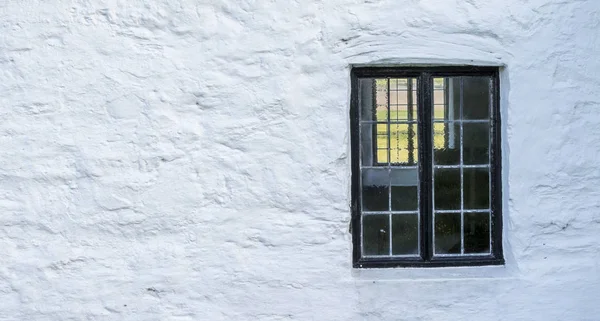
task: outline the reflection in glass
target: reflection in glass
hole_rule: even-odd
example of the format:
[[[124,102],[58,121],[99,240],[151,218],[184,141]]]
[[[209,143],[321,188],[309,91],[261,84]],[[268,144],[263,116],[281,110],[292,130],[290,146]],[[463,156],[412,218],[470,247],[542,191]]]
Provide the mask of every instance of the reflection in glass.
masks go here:
[[[434,165],[456,165],[460,164],[460,123],[452,122],[454,123],[434,123]]]
[[[489,164],[489,124],[487,123],[465,123],[463,129],[463,161],[465,165],[474,165]]]
[[[418,254],[418,219],[417,215],[409,214],[392,215],[392,254],[397,255]]]
[[[390,163],[397,164],[414,165],[417,163],[418,155],[417,126],[418,125],[410,123],[412,124],[390,124]]]
[[[464,217],[464,237],[465,245],[464,247],[465,253],[490,253],[490,232],[489,228],[490,224],[488,211],[483,213],[466,213]]]
[[[387,79],[376,79],[375,82],[376,91],[375,98],[375,117],[376,121],[381,122],[387,122],[388,118],[388,98],[389,100],[388,90]]]
[[[436,169],[434,177],[434,199],[435,209],[449,210],[460,209],[461,194],[460,171],[459,169]]]
[[[452,214],[448,214],[435,214],[435,250],[436,254],[457,254],[461,253],[460,213]]]
[[[473,119],[489,119],[490,101],[490,77],[461,77],[463,81],[463,118],[468,120]]]
[[[362,166],[373,166],[383,164],[387,164],[388,160],[388,144],[387,131],[388,125],[385,123],[371,124],[367,123],[361,125],[361,162]]]
[[[392,199],[391,201],[392,211],[414,211],[418,210],[418,197],[417,193],[418,189],[416,185],[414,186],[392,186],[391,195]]]
[[[389,184],[389,169],[363,169],[362,174],[362,206],[364,211],[388,211],[389,201],[389,194],[388,190]]]
[[[464,191],[464,209],[485,209],[489,208],[489,173],[487,168],[480,169],[466,168],[463,171],[464,179],[463,177]]]
[[[363,253],[366,255],[389,255],[389,215],[367,215],[363,217]]]
[[[359,79],[359,87],[360,87],[358,100],[360,112],[359,113],[361,121],[373,121],[375,113],[374,102],[375,104],[374,93],[375,79],[369,78]]]
[[[399,79],[390,79],[390,121],[404,121],[408,120],[410,121],[418,119],[416,110],[417,106],[416,83],[416,79]]]

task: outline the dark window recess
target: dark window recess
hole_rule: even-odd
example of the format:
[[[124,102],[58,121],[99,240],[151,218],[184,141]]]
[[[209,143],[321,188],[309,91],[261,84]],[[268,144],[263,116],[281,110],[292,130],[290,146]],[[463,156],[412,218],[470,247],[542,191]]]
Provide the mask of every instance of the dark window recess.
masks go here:
[[[355,267],[448,266],[504,264],[502,250],[500,126],[498,69],[493,67],[450,67],[370,68],[352,68],[351,131],[352,155],[352,207],[353,261]]]

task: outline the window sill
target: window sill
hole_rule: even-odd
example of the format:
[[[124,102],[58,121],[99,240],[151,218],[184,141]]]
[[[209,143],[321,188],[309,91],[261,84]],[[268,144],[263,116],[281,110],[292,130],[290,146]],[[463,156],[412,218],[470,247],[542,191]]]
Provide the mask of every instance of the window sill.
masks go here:
[[[366,269],[362,268],[353,268],[351,272],[352,278],[356,281],[363,281],[367,282],[382,281],[417,282],[437,281],[460,280],[481,280],[514,279],[518,278],[518,271],[515,266],[505,265],[487,265],[483,266],[475,266],[424,268],[370,268]]]
[[[416,258],[413,260],[406,260],[400,261],[383,258],[378,260],[376,259],[362,259],[354,263],[354,268],[363,268],[367,269],[372,268],[429,268],[450,267],[473,266],[504,265],[505,263],[503,259],[490,256],[472,256],[470,257],[438,257],[428,261],[424,261],[420,258]]]

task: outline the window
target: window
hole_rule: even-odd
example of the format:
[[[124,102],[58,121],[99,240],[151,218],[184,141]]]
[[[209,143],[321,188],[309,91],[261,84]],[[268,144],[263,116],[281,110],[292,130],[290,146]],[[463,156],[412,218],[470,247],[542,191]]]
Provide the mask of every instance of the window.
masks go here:
[[[434,266],[450,266],[503,264],[501,232],[501,177],[499,93],[499,69],[491,67],[431,67],[384,68],[363,67],[352,69],[351,132],[352,160],[352,208],[353,262],[355,267]]]

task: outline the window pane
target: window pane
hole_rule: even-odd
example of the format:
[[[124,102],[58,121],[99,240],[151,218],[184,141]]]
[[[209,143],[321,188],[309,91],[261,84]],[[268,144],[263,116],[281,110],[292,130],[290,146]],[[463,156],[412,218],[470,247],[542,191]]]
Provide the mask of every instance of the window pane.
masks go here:
[[[434,177],[434,199],[435,209],[449,210],[460,209],[460,205],[461,195],[460,190],[461,186],[460,181],[460,169],[436,169]]]
[[[391,198],[392,196],[391,205],[393,211],[418,211],[418,169],[414,168],[392,168],[390,172],[391,178]]]
[[[460,215],[459,213],[451,214],[444,213],[444,214],[435,214],[435,254],[457,254],[461,253]]]
[[[376,124],[375,127],[376,143],[376,147],[377,153],[376,162],[382,164],[388,163],[389,147],[389,141],[388,137],[389,133],[389,126],[386,124]]]
[[[388,79],[384,78],[382,79],[366,78],[359,81],[360,92],[359,95],[360,121],[374,121],[387,122],[388,118]]]
[[[416,110],[417,103],[416,84],[416,79],[412,78],[401,78],[399,79],[390,79],[390,120],[393,121],[416,120],[417,115]]]
[[[463,132],[464,137],[463,140],[463,160],[466,165],[489,164],[489,123],[464,123]]]
[[[433,95],[434,110],[433,119],[438,120],[448,120],[447,116],[446,93],[446,78],[434,78],[433,81],[434,82]]]
[[[375,101],[376,111],[375,109],[376,120],[380,122],[383,121],[388,122],[388,102],[389,98],[388,91],[388,79],[375,79],[376,87],[376,103]]]
[[[434,165],[458,165],[460,162],[460,124],[453,122],[451,123],[434,123],[434,131],[433,135],[434,143]]]
[[[358,100],[359,98],[360,120],[363,121],[374,121],[375,110],[374,106],[375,100],[375,95],[374,97],[375,89],[375,79],[369,78],[359,79],[359,93]]]
[[[407,214],[400,214],[396,215],[392,215],[392,254],[397,255],[418,254],[418,219],[417,215]]]
[[[363,224],[363,253],[366,255],[389,255],[389,215],[367,215],[362,218]]]
[[[463,179],[464,189],[464,209],[485,209],[489,208],[489,174],[488,169],[479,169],[465,168],[463,173],[464,177]]]
[[[414,211],[418,210],[418,190],[417,186],[392,186],[391,194],[392,200],[391,206],[393,211]]]
[[[390,162],[394,164],[413,165],[417,164],[418,154],[417,129],[417,124],[390,124]]]
[[[489,227],[490,223],[489,218],[489,213],[485,212],[486,213],[466,213],[464,217],[464,234],[465,248],[464,246],[465,253],[490,253],[490,232]]]
[[[374,166],[388,163],[388,142],[387,133],[388,125],[384,123],[380,123],[376,124],[361,124],[361,160],[362,166]]]
[[[362,206],[364,211],[389,211],[389,193],[388,189],[390,180],[389,175],[389,169],[362,169]]]
[[[489,101],[490,95],[490,77],[462,77],[463,83],[463,119],[488,119],[490,107]]]

